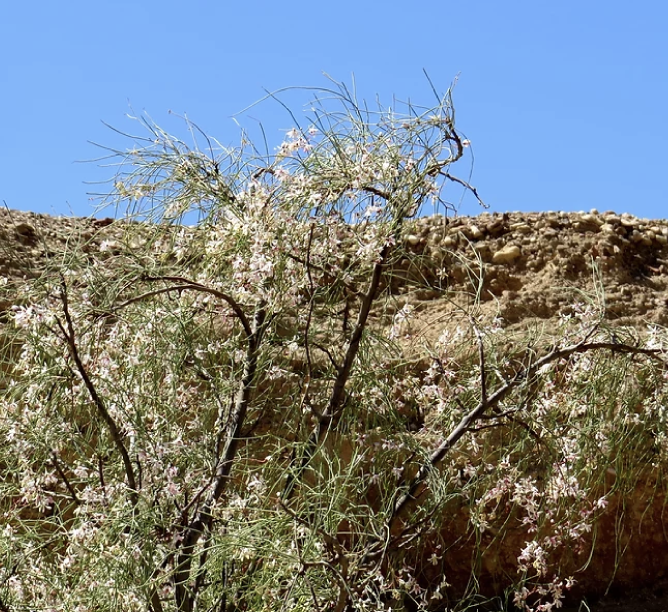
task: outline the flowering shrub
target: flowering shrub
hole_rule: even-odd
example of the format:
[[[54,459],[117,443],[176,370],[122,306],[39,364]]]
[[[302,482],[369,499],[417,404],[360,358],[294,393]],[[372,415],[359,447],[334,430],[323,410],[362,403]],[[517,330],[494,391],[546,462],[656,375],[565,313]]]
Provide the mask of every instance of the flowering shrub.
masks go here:
[[[629,453],[651,455],[653,469],[663,469],[667,453],[663,331],[653,329],[648,341],[612,339],[596,310],[577,308],[554,337],[520,341],[513,356],[501,347],[508,340],[501,324],[463,311],[434,343],[418,346],[419,359],[408,361],[407,340],[417,342],[413,307],[398,304],[393,288],[394,265],[409,253],[403,227],[429,203],[439,203],[446,183],[469,186],[448,172],[468,144],[457,134],[449,92],[435,109],[369,112],[342,87],[316,106],[307,129],[293,128],[274,155],[262,158],[246,144],[234,151],[190,148],[150,123],[142,146],[120,154],[131,164],[116,177],[115,192],[138,221],[128,225],[127,247],[105,249],[108,265],[89,265],[85,253],[72,253],[67,267],[46,275],[12,317],[22,347],[0,409],[3,531],[0,535],[0,610],[364,610],[464,608],[485,593],[482,574],[500,578],[520,608],[542,610],[558,606],[592,545],[591,529],[612,495],[629,484],[621,477],[606,489],[605,472],[627,464]],[[195,227],[182,226],[195,213],[200,219]],[[476,555],[462,553],[473,540]]]

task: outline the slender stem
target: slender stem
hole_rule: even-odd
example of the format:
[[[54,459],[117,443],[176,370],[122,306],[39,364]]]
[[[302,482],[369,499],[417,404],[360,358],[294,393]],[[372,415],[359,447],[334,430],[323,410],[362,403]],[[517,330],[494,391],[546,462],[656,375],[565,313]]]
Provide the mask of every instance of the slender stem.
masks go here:
[[[343,402],[345,387],[348,381],[353,364],[358,352],[371,308],[375,300],[382,276],[392,245],[388,242],[383,246],[377,262],[374,266],[370,282],[360,308],[355,326],[350,337],[344,359],[336,377],[325,415],[331,418],[338,410]]]
[[[328,431],[332,421],[344,402],[345,388],[365,330],[369,314],[377,293],[385,266],[391,249],[391,243],[389,242],[383,246],[378,259],[374,266],[370,282],[366,293],[363,298],[355,326],[349,338],[343,362],[337,369],[337,374],[326,409],[318,415],[318,423],[310,437],[296,474],[289,472],[283,492],[282,497],[285,500],[289,499],[293,492],[295,483],[301,476],[315,448],[324,434]]]

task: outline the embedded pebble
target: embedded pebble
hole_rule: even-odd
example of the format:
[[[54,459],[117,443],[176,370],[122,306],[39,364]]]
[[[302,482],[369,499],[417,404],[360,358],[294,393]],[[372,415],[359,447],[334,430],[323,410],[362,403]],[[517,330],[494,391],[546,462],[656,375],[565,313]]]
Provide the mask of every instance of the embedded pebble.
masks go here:
[[[521,255],[521,251],[519,247],[515,245],[507,245],[498,251],[492,256],[492,260],[494,264],[505,264],[510,263],[517,259]]]

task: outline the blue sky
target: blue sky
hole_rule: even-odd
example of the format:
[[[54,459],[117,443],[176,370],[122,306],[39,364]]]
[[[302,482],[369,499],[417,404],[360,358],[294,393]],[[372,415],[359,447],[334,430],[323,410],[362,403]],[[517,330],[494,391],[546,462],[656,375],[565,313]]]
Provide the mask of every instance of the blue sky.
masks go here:
[[[100,156],[89,140],[121,149],[131,145],[101,123],[132,131],[136,127],[124,115],[145,112],[170,132],[181,128],[169,111],[183,113],[224,144],[238,143],[239,129],[231,117],[271,90],[289,86],[328,86],[323,71],[349,84],[354,76],[359,97],[391,104],[393,94],[421,105],[434,101],[423,68],[442,92],[460,74],[454,93],[458,128],[472,141],[474,158],[472,182],[493,211],[612,210],[656,218],[668,217],[668,3],[657,0],[636,2],[569,0],[559,2],[476,0],[414,2],[349,0],[333,2],[256,2],[123,0],[36,0],[32,2],[3,2],[0,8],[0,198],[11,208],[56,214],[91,215],[94,203],[88,194],[105,188],[85,183],[110,178],[113,170],[79,162]],[[249,129],[260,119],[276,145],[292,123],[279,104],[266,102],[237,117]],[[309,100],[309,94],[297,91],[284,98],[297,114]],[[459,212],[475,215],[479,210],[473,198],[465,198]],[[465,178],[471,169],[470,157],[457,170]]]

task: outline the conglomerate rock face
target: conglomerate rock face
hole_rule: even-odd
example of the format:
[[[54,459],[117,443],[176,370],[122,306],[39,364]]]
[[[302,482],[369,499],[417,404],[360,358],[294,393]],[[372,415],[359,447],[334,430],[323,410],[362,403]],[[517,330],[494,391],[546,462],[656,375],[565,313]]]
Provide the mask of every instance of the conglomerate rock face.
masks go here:
[[[542,321],[549,327],[550,320],[569,313],[577,300],[591,299],[604,309],[610,323],[642,329],[649,325],[668,325],[668,221],[640,219],[631,215],[593,211],[582,213],[485,213],[475,217],[425,217],[408,225],[403,237],[410,254],[394,262],[390,283],[398,302],[412,303],[424,321],[450,307],[453,294],[485,311],[497,314],[504,327],[514,328]],[[114,254],[123,249],[143,247],[123,242],[123,223],[107,219],[57,217],[0,209],[0,323],[5,321],[12,306],[25,301],[25,287],[61,260],[65,266],[69,247],[75,246],[86,255],[91,265],[114,265]],[[610,572],[616,573],[616,583],[621,589],[657,584],[668,579],[668,541],[663,502],[654,504],[649,514],[642,509],[647,493],[640,492],[638,505],[628,499],[628,511],[631,515],[638,506],[645,533],[628,546],[624,562],[617,565],[617,545],[600,540],[598,558],[599,576],[594,578],[597,591],[604,590]],[[600,527],[613,540],[616,527],[612,519]],[[645,600],[637,600],[640,607],[629,605],[623,609],[642,609]],[[408,280],[419,281],[421,288],[417,289]],[[648,603],[646,609],[661,609]],[[444,289],[451,296],[444,300]]]
[[[568,213],[562,212],[485,214],[475,217],[424,217],[407,226],[404,238],[413,256],[396,262],[392,283],[398,294],[410,291],[403,279],[427,281],[427,288],[409,293],[406,299],[423,302],[439,298],[443,288],[478,295],[481,301],[496,309],[506,325],[518,324],[527,319],[548,319],[568,312],[580,290],[604,300],[608,320],[624,325],[667,324],[668,320],[668,220],[639,219],[631,215],[592,211],[587,213]],[[78,243],[92,261],[105,261],[120,247],[118,242],[123,234],[122,225],[109,219],[58,217],[0,209],[0,277],[19,282],[36,278],[43,272],[48,260],[57,261],[68,248]]]
[[[639,219],[627,214],[590,212],[586,213],[564,213],[560,212],[487,214],[449,219],[438,217],[420,219],[406,239],[413,251],[424,254],[424,266],[432,276],[441,270],[443,284],[451,288],[468,288],[480,278],[480,297],[483,302],[492,302],[506,324],[516,324],[528,318],[548,319],[569,311],[580,290],[605,300],[607,318],[624,325],[667,324],[666,293],[668,278],[668,221]],[[426,270],[413,270],[413,275],[424,274]]]

